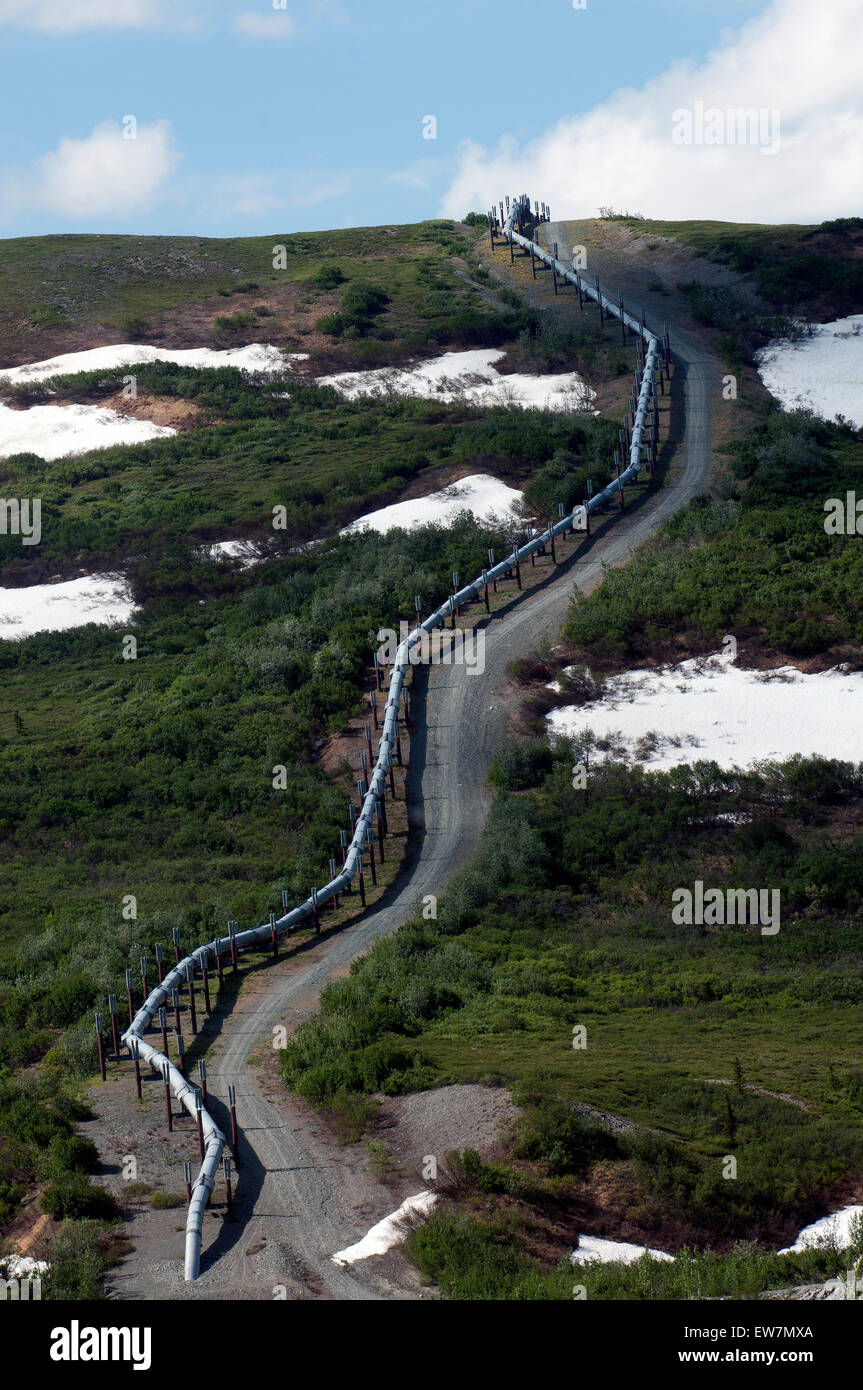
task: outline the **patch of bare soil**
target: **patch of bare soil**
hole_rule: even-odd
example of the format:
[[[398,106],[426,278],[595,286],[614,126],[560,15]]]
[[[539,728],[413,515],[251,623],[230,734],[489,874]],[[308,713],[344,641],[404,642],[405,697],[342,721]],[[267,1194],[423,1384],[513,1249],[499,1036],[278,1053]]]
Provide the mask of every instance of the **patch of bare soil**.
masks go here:
[[[181,1282],[186,1211],[184,1160],[191,1161],[196,1175],[199,1166],[197,1132],[188,1114],[180,1114],[174,1101],[174,1133],[168,1134],[163,1086],[144,1069],[143,1101],[136,1100],[132,1069],[126,1059],[120,1068],[108,1063],[108,1082],[95,1088],[90,1098],[96,1110],[95,1118],[78,1126],[79,1133],[97,1146],[103,1165],[93,1180],[110,1190],[120,1208],[124,1234],[141,1261],[154,1264],[169,1263]],[[217,1190],[205,1217],[205,1226],[220,1224],[231,1219],[224,1202],[224,1189]],[[161,1210],[153,1208],[150,1201],[155,1191],[181,1198],[178,1207]],[[122,1296],[123,1264],[110,1275],[110,1288]]]
[[[192,428],[200,423],[201,409],[195,402],[171,397],[162,397],[141,393],[134,399],[126,398],[121,391],[99,401],[100,405],[121,414],[145,420],[160,426],[166,426],[182,431]]]
[[[40,1211],[39,1200],[42,1191],[41,1187],[29,1195],[22,1207],[8,1225],[4,1233],[4,1239],[16,1253],[40,1259],[44,1257],[44,1253],[54,1224],[49,1216]]]
[[[376,1097],[380,1106],[377,1135],[385,1145],[390,1160],[392,1180],[422,1185],[429,1180],[423,1178],[423,1168],[429,1156],[435,1158],[439,1169],[444,1166],[447,1151],[473,1148],[484,1158],[503,1156],[515,1122],[517,1112],[505,1087],[459,1084],[397,1097]]]

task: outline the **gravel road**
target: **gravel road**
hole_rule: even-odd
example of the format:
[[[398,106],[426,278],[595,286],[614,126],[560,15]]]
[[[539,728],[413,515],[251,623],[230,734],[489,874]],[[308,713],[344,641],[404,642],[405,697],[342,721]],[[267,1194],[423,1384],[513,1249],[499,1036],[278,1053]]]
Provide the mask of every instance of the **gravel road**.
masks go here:
[[[488,804],[487,772],[510,717],[507,665],[559,633],[574,585],[587,592],[602,580],[602,566],[624,564],[632,548],[706,484],[710,468],[710,417],[721,377],[720,363],[695,333],[672,329],[672,348],[678,359],[676,418],[686,423],[673,457],[670,480],[656,498],[631,515],[603,526],[591,542],[586,541],[543,587],[493,620],[487,630],[485,675],[480,676],[463,667],[431,667],[419,725],[413,734],[408,792],[415,837],[409,859],[389,895],[356,926],[259,975],[251,989],[244,988],[210,1063],[210,1093],[224,1102],[230,1081],[237,1087],[243,1161],[235,1223],[205,1222],[201,1279],[194,1285],[183,1285],[179,1259],[147,1265],[131,1256],[113,1295],[125,1298],[273,1298],[272,1285],[285,1282],[302,1293],[339,1299],[421,1298],[423,1292],[392,1264],[381,1274],[378,1261],[343,1269],[331,1263],[331,1253],[358,1240],[381,1213],[357,1215],[358,1183],[349,1160],[335,1163],[322,1144],[307,1110],[268,1086],[262,1067],[248,1064],[252,1050],[281,1022],[291,1028],[313,1008],[321,989],[376,940],[397,930],[424,894],[440,895],[448,879],[470,859]],[[609,288],[644,282],[643,268],[615,266]],[[546,242],[566,240],[562,223],[546,227]]]

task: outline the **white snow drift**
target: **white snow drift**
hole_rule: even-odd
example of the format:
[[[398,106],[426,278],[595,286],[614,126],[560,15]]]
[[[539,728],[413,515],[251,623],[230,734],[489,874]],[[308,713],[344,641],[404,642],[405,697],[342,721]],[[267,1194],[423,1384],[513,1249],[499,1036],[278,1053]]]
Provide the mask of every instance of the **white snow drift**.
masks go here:
[[[863,1205],[851,1205],[804,1228],[799,1232],[794,1244],[777,1252],[781,1255],[801,1252],[824,1245],[834,1246],[838,1249],[848,1248],[854,1240],[856,1224],[863,1221]]]
[[[570,1258],[572,1265],[587,1265],[595,1263],[616,1263],[631,1264],[641,1258],[646,1252],[650,1258],[660,1261],[673,1261],[674,1256],[660,1250],[625,1242],[614,1241],[586,1235],[580,1235],[578,1247],[572,1252]]]
[[[33,452],[48,461],[114,445],[140,443],[177,434],[177,430],[91,404],[41,405],[17,411],[0,402],[0,459],[22,452]],[[292,360],[305,360],[309,354],[299,353],[288,354],[273,345],[257,344],[226,350],[207,349],[172,350],[136,344],[119,344],[60,355],[48,360],[0,370],[0,386],[44,381],[52,377],[165,361],[194,368],[234,367],[253,372],[278,373]]]
[[[855,315],[825,324],[812,326],[810,336],[798,342],[785,341],[768,345],[757,354],[759,374],[765,387],[787,409],[806,407],[827,420],[842,415],[857,428],[863,428],[863,315]]]
[[[108,408],[89,405],[42,405],[23,410],[14,410],[0,403],[0,458],[7,458],[19,453],[33,453],[48,461],[120,444],[138,443],[177,434],[175,429],[122,414]]]
[[[840,1250],[847,1249],[854,1242],[857,1224],[863,1220],[863,1205],[852,1205],[813,1223],[800,1231],[794,1244],[777,1251],[779,1255],[795,1254],[821,1246],[827,1246]],[[572,1265],[588,1265],[594,1263],[616,1263],[630,1264],[641,1258],[645,1251],[651,1259],[670,1262],[676,1257],[656,1249],[581,1234],[578,1246],[570,1255]]]
[[[387,368],[334,374],[318,378],[320,384],[332,386],[349,399],[370,395],[401,395],[436,399],[444,402],[463,401],[473,404],[491,405],[506,404],[558,411],[588,408],[596,395],[576,372],[536,376],[524,374],[503,375],[492,365],[506,355],[497,349],[474,349],[460,352],[447,352],[439,357],[404,368]]]
[[[203,348],[175,350],[138,344],[118,344],[64,354],[39,362],[11,368],[0,368],[0,391],[3,384],[42,381],[55,375],[68,375],[97,370],[107,370],[162,361],[194,368],[233,367],[249,371],[279,373],[291,360],[307,360],[308,353],[287,353],[275,346],[258,343],[226,350]]]
[[[62,582],[27,586],[23,588],[0,588],[0,638],[10,639],[27,637],[39,632],[67,630],[90,623],[110,624],[129,622],[136,610],[123,580],[116,576],[96,574]]]
[[[405,1222],[412,1217],[427,1217],[438,1199],[435,1193],[424,1191],[417,1195],[407,1198],[397,1210],[373,1226],[362,1240],[334,1254],[331,1258],[333,1262],[348,1265],[371,1256],[385,1253],[405,1238]]]
[[[863,730],[860,719],[863,673],[851,673],[839,666],[823,673],[805,674],[790,666],[762,672],[739,669],[723,655],[689,661],[662,670],[634,670],[607,680],[607,695],[598,702],[555,709],[546,717],[551,735],[578,735],[589,729],[599,738],[611,738],[627,759],[636,758],[654,770],[702,760],[715,760],[721,767],[742,767],[759,760],[783,760],[797,753],[807,756],[821,755],[855,762],[863,760]]]
[[[347,534],[366,529],[374,530],[382,534],[397,527],[411,529],[433,522],[449,525],[459,513],[469,510],[479,519],[512,515],[517,512],[524,495],[489,474],[468,475],[442,490],[421,497],[399,502],[362,516],[340,533]]]
[[[7,1279],[24,1279],[40,1277],[48,1271],[50,1267],[48,1262],[38,1260],[28,1256],[18,1255],[10,1255],[0,1259],[0,1277]]]

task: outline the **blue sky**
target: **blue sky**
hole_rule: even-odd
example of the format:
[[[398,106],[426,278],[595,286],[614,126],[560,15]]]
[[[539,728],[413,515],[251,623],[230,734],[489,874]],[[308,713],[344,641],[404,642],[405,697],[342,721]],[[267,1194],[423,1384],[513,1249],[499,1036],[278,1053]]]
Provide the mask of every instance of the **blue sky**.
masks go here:
[[[676,82],[674,62],[711,96],[711,53],[754,17],[800,9],[798,0],[588,0],[583,10],[564,0],[288,0],[285,10],[252,0],[1,0],[0,236],[60,231],[124,231],[232,235],[418,220],[457,208],[459,193],[480,207],[536,162],[530,153],[552,149],[558,124],[592,118],[627,104],[636,149],[641,109],[658,100],[666,124],[665,97],[651,97],[651,81]],[[606,147],[599,132],[591,174],[570,188],[563,167],[555,187],[530,190],[559,204],[602,195],[595,175],[607,168],[608,201],[627,202],[627,140]],[[135,140],[123,140],[121,122],[129,115],[138,121]],[[437,139],[423,139],[423,117],[437,119]],[[851,17],[861,0],[832,0]],[[595,214],[595,204],[564,209]],[[577,160],[590,159],[582,142]]]

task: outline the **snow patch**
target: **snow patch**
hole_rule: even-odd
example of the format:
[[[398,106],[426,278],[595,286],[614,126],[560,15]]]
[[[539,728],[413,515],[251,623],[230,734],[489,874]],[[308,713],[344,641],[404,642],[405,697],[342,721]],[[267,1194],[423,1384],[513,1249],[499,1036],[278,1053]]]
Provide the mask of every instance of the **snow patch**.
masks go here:
[[[624,1242],[619,1242],[581,1234],[578,1246],[569,1257],[573,1265],[587,1265],[597,1263],[615,1263],[632,1264],[646,1253],[652,1259],[660,1261],[673,1261],[674,1257],[665,1252],[647,1247]]]
[[[522,502],[524,494],[486,473],[466,476],[448,487],[426,496],[393,504],[362,516],[339,534],[345,535],[366,529],[374,530],[382,534],[397,527],[411,529],[433,522],[449,525],[459,513],[469,510],[480,520],[495,516],[513,515]]]
[[[7,1279],[25,1279],[46,1274],[50,1267],[48,1262],[40,1261],[28,1256],[13,1255],[0,1259],[0,1267],[3,1271],[3,1277]]]
[[[473,404],[495,405],[506,404],[556,411],[587,410],[596,395],[576,372],[535,376],[526,374],[500,374],[493,364],[506,355],[499,349],[473,349],[460,352],[448,352],[437,358],[402,368],[388,368],[333,374],[319,378],[319,384],[332,386],[349,399],[370,395],[401,395],[436,399],[444,402],[463,401]]]
[[[40,405],[18,411],[0,403],[0,459],[22,452],[33,452],[48,461],[114,445],[139,443],[175,435],[178,431],[94,405]],[[286,353],[272,345],[256,344],[227,350],[206,349],[171,350],[142,345],[120,344],[59,355],[47,360],[13,368],[0,369],[0,390],[5,385],[44,381],[51,377],[165,361],[196,368],[234,367],[253,372],[279,373],[291,360],[307,360],[307,353]]]
[[[287,353],[275,346],[258,343],[226,350],[203,348],[176,350],[137,344],[119,344],[63,354],[43,361],[12,368],[0,368],[0,384],[41,381],[51,377],[163,361],[193,368],[234,367],[249,371],[279,373],[292,360],[308,360],[308,353]]]
[[[794,1244],[778,1251],[780,1255],[798,1253],[824,1245],[835,1246],[840,1249],[848,1248],[853,1242],[855,1224],[863,1220],[863,1205],[851,1205],[831,1215],[824,1217],[804,1228],[799,1232]]]
[[[0,403],[0,459],[20,453],[35,453],[45,460],[50,461],[96,449],[102,449],[121,444],[139,443],[176,434],[175,429],[120,414],[108,408],[86,405],[42,405],[16,411]]]
[[[858,429],[863,428],[863,315],[853,315],[825,324],[811,326],[811,336],[798,342],[787,341],[769,344],[755,356],[763,385],[787,409],[806,407],[825,419],[832,419],[841,414]]]
[[[334,1254],[331,1258],[333,1262],[348,1265],[371,1256],[383,1254],[405,1238],[405,1221],[412,1216],[428,1217],[437,1199],[437,1194],[423,1190],[419,1195],[407,1198],[397,1210],[373,1226],[362,1240]]]
[[[657,770],[710,759],[725,768],[743,767],[760,760],[784,760],[796,754],[827,757],[856,762],[863,760],[863,731],[860,720],[863,673],[851,673],[840,666],[823,673],[802,673],[792,666],[757,672],[738,668],[722,653],[707,659],[696,659],[658,670],[633,670],[607,680],[604,699],[584,705],[563,707],[549,712],[546,725],[552,735],[579,735],[591,729],[598,739],[612,739],[615,754]]]
[[[229,540],[207,544],[206,549],[212,559],[217,560],[221,558],[237,558],[241,560],[241,568],[247,568],[261,562],[263,557],[249,550],[250,542],[242,540]]]
[[[98,574],[67,581],[16,588],[0,588],[0,638],[7,640],[26,637],[45,631],[64,631],[90,623],[108,624],[129,622],[137,611],[124,582],[120,577]]]

